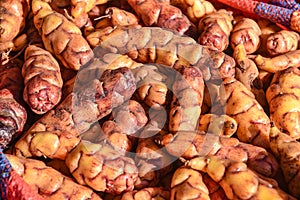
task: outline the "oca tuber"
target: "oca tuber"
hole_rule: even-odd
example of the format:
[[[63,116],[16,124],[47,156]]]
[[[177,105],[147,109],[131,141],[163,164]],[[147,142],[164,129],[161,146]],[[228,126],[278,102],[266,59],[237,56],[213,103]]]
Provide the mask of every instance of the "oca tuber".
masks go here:
[[[23,94],[24,101],[30,106],[31,110],[38,114],[43,114],[47,112],[57,105],[61,99],[63,82],[60,71],[60,68],[58,63],[52,55],[47,51],[37,46],[33,45],[30,45],[26,48],[24,57],[25,61],[22,68],[22,73],[24,80],[24,84],[25,86]]]

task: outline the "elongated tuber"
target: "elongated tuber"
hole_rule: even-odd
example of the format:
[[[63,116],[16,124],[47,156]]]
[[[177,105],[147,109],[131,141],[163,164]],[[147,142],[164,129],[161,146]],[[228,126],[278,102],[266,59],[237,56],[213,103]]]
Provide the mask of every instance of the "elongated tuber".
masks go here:
[[[230,36],[230,41],[231,47],[234,49],[238,44],[242,44],[246,47],[245,48],[247,54],[251,54],[255,52],[260,47],[261,41],[260,37],[261,33],[260,27],[258,25],[254,20],[249,18],[243,17],[238,17],[234,20],[236,21],[233,27],[233,29]]]
[[[109,193],[114,194],[120,194],[123,192],[132,191],[134,188],[134,182],[136,181],[138,173],[134,161],[130,158],[125,156],[118,151],[114,150],[112,146],[104,143],[95,144],[87,141],[81,141],[78,146],[71,151],[67,156],[66,160],[66,164],[73,176],[77,181],[80,184],[89,186],[95,190]]]
[[[101,128],[103,132],[102,134],[99,130],[97,134],[98,136],[93,140],[92,141],[97,143],[105,140],[108,143],[114,148],[119,151],[124,153],[132,151],[135,144],[136,139],[127,135],[124,131],[116,122],[112,120],[109,120],[104,122]],[[84,134],[83,137],[85,137]]]
[[[235,138],[230,138],[223,136],[219,136],[213,133],[185,132],[181,131],[172,137],[170,137],[170,134],[166,134],[161,142],[169,153],[174,156],[180,157],[187,160],[197,156],[215,156],[219,158],[226,158],[231,160],[241,162],[245,162],[252,169],[259,173],[269,177],[273,177],[277,174],[279,167],[277,161],[272,154],[268,153],[264,148],[249,144],[241,142]]]
[[[180,9],[165,2],[162,2],[158,0],[147,0],[143,1],[137,0],[129,0],[128,2],[133,9],[134,9],[137,14],[142,20],[146,26],[151,26],[155,25],[164,28],[172,29],[172,30],[176,31],[182,35],[189,31],[189,29],[193,29],[193,27],[191,23],[186,16],[182,13]],[[151,12],[149,12],[149,7],[151,7]]]
[[[66,154],[77,145],[80,139],[78,136],[85,131],[89,129],[92,124],[111,113],[112,109],[120,105],[131,97],[135,89],[135,84],[133,75],[128,68],[124,67],[114,70],[106,70],[101,77],[97,77],[98,75],[94,74],[95,77],[89,77],[91,82],[82,85],[74,92],[70,94],[54,109],[47,113],[34,124],[30,128],[15,145],[16,155],[28,157],[35,156],[46,156],[50,158],[54,158],[65,159]]]
[[[282,30],[269,35],[269,36],[267,39],[266,46],[267,50],[271,56],[275,56],[281,54],[287,53],[287,52],[296,50],[298,47],[298,45],[300,37],[298,33],[293,31],[287,30]]]
[[[210,1],[204,0],[171,0],[170,3],[172,5],[176,6],[180,8],[184,14],[186,14],[189,19],[194,23],[200,22],[199,21],[200,19],[206,15],[216,11],[215,10],[214,6]]]
[[[0,52],[2,52],[14,47],[13,41],[22,30],[24,28],[25,24],[25,19],[27,14],[29,10],[29,1],[25,0],[2,0],[0,3],[0,16],[1,14],[0,21]]]
[[[11,164],[13,169],[22,177],[24,181],[30,185],[34,191],[36,191],[45,199],[66,199],[82,199],[86,200],[90,199],[95,200],[101,200],[100,196],[99,196],[89,188],[84,186],[80,185],[70,178],[62,174],[58,171],[48,166],[46,166],[44,162],[32,159],[19,158],[13,155],[7,154],[7,157]]]
[[[117,125],[120,127],[123,132],[129,135],[131,135],[135,133],[141,129],[145,126],[148,120],[145,111],[139,102],[138,102],[134,100],[128,100],[130,101],[126,102],[122,105],[112,110],[113,114],[112,116]]]
[[[104,4],[108,2],[108,0],[72,0],[70,1],[71,7],[71,14],[75,19],[75,20],[83,15],[87,15],[87,13],[93,9],[96,5],[99,5]]]
[[[83,65],[87,63],[93,56],[93,52],[87,42],[82,35],[81,31],[76,25],[69,21],[66,17],[59,13],[53,10],[47,2],[42,0],[32,0],[32,11],[34,15],[34,23],[39,32],[42,37],[43,42],[46,50],[55,55],[62,63],[66,68],[77,70]]]
[[[136,164],[138,168],[138,179],[135,184],[135,188],[139,189],[156,185],[163,179],[165,175],[169,173],[173,167],[172,166],[172,159],[170,155],[162,148],[155,142],[157,138],[159,138],[165,134],[164,130],[160,130],[157,120],[159,120],[159,116],[157,119],[150,122],[140,134],[136,150],[135,159]]]
[[[266,99],[263,82],[260,77],[259,78],[260,73],[254,61],[249,58],[246,51],[245,47],[243,44],[239,44],[234,48],[233,57],[237,63],[236,70],[236,76],[235,76],[237,80],[244,84],[244,86],[254,94],[256,99],[264,109],[268,114],[269,106]],[[267,87],[269,86],[264,86]]]
[[[260,175],[258,175],[250,169],[249,169],[245,163],[240,162],[236,162],[225,159],[219,159],[215,157],[197,157],[188,161],[186,165],[194,169],[207,173],[214,181],[218,182],[223,189],[228,199],[253,199],[262,200],[269,199],[290,200],[294,200],[296,199],[279,188],[277,183],[274,179],[266,178]],[[240,186],[243,185],[243,187]]]
[[[167,104],[167,99],[168,87],[166,83],[167,77],[163,74],[159,72],[157,67],[155,66],[149,65],[145,65],[143,66],[133,70],[134,75],[137,82],[137,92],[138,98],[142,101],[143,101],[150,107],[154,109],[160,109]]]
[[[231,117],[235,119],[238,124],[238,128],[236,134],[240,141],[253,144],[264,148],[269,149],[269,140],[270,122],[269,118],[265,112],[262,107],[255,98],[254,94],[249,90],[240,82],[234,79],[227,79],[223,81],[225,91],[221,90],[221,101],[225,108],[225,113]]]
[[[38,114],[43,114],[47,112],[57,105],[61,99],[62,92],[61,91],[63,85],[63,81],[61,76],[59,64],[51,54],[47,51],[41,48],[34,45],[31,45],[26,48],[25,53],[25,62],[22,68],[22,74],[24,78],[24,84],[25,86],[23,94],[24,101],[30,106],[31,110]]]
[[[202,174],[198,171],[189,167],[184,166],[179,168],[174,172],[172,179],[171,186],[171,195],[170,200],[192,199],[210,200],[208,188],[207,187],[203,181]]]
[[[182,131],[192,131],[197,129],[198,124],[198,120],[201,113],[201,107],[203,99],[204,87],[204,83],[201,71],[197,68],[193,67],[187,68],[182,67],[181,69],[178,69],[179,72],[174,83],[173,84],[172,89],[173,93],[174,93],[169,115],[169,129],[171,132]]]
[[[224,9],[221,9],[217,11],[210,14],[208,14],[202,18],[199,22],[198,26],[198,30],[201,34],[198,39],[198,42],[203,45],[210,46],[212,46],[221,51],[224,51],[229,45],[229,40],[230,34],[233,28],[232,24],[233,20],[232,12],[228,11]]]
[[[299,82],[300,70],[297,68],[290,68],[283,71],[276,73],[274,76],[270,86],[267,90],[266,94],[270,107],[270,118],[275,124],[278,128],[295,139],[300,139],[299,114],[300,110],[299,103],[299,92],[298,86]]]
[[[276,56],[271,58],[262,56],[263,55],[256,55],[254,59],[255,62],[258,68],[265,71],[269,72],[274,73],[284,70],[290,67],[299,67],[300,65],[300,60],[298,56],[299,56],[300,50],[293,50],[295,51],[290,51],[286,53],[279,55]]]
[[[267,50],[267,40],[270,35],[283,29],[281,29],[281,28],[274,23],[268,20],[263,18],[259,18],[258,20],[257,18],[257,24],[259,25],[261,32],[261,43],[260,47],[257,51],[257,53],[261,54],[264,56],[270,56]]]
[[[299,155],[300,149],[300,143],[286,134],[279,131],[279,130],[276,126],[272,126],[271,128],[270,139],[270,146],[272,151],[277,157],[280,161],[280,166],[283,172],[286,181],[288,185],[288,189],[291,194],[298,198],[300,197],[299,185],[300,177],[300,173],[298,169],[298,167],[300,163],[300,158],[299,160],[300,154]]]

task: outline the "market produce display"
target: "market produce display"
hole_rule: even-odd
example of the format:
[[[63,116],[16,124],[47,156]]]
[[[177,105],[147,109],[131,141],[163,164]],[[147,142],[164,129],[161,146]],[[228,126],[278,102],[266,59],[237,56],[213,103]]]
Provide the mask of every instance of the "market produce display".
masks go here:
[[[2,0],[0,7],[0,199],[9,200],[76,199],[131,200],[267,200],[295,200],[300,198],[300,94],[298,90],[300,82],[300,28],[299,24],[300,2],[293,0],[238,1],[234,0],[62,0]]]

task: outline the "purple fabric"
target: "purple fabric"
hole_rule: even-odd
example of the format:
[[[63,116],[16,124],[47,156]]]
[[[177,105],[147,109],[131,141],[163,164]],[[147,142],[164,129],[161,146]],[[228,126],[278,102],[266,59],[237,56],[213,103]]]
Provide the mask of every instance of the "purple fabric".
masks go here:
[[[268,19],[276,23],[278,23],[288,27],[290,26],[290,21],[292,14],[294,11],[295,10],[285,8],[278,6],[261,2],[258,2],[254,10],[254,13],[261,17]]]
[[[0,181],[0,186],[1,194],[0,199],[6,199],[6,196],[7,184],[10,174],[12,168],[8,160],[3,152],[1,148],[0,149],[0,176],[1,174]]]
[[[298,1],[294,0],[270,0],[270,3],[275,5],[290,9],[294,10],[294,11],[296,10],[300,10],[300,4],[296,2]]]

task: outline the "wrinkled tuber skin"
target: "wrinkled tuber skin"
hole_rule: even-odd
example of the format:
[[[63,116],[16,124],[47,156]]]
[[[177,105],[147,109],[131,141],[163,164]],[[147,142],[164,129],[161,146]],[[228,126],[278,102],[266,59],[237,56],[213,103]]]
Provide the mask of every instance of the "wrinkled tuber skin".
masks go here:
[[[120,105],[131,97],[135,90],[135,81],[133,75],[129,69],[125,67],[122,67],[114,70],[105,70],[101,77],[97,74],[93,74],[93,76],[86,76],[89,78],[84,78],[86,74],[81,74],[82,81],[78,79],[78,85],[75,91],[69,95],[54,109],[47,113],[34,124],[31,127],[15,145],[16,155],[25,157],[38,156],[45,156],[51,158],[65,159],[66,154],[77,145],[80,139],[78,136],[82,133],[89,129],[92,124],[111,113],[112,109]],[[96,67],[96,70],[104,69],[107,67],[107,63],[95,60],[89,67],[91,68]],[[79,85],[85,81],[88,83],[81,85]]]
[[[206,185],[203,181],[202,174],[198,171],[189,167],[183,166],[181,167],[180,167],[174,172],[171,183],[171,195],[170,200],[180,200],[184,199],[199,200],[210,200],[209,193],[209,191]]]
[[[134,100],[129,100],[129,101],[118,107],[113,110],[113,116],[114,120],[119,127],[121,128],[122,132],[127,133],[125,134],[131,135],[135,133],[145,126],[148,120],[145,111],[140,103]]]
[[[225,136],[230,137],[236,132],[238,125],[236,121],[232,118],[226,115],[206,114],[200,116],[197,130],[205,132],[209,132],[220,136]]]
[[[99,135],[94,141],[98,142],[97,143],[102,141],[104,140],[112,146],[117,150],[124,153],[124,154],[127,152],[132,151],[135,144],[135,140],[124,132],[123,131],[121,127],[114,121],[110,120],[103,122],[102,128],[103,134],[99,133],[97,134]]]
[[[263,18],[259,18],[257,21],[258,26],[259,25],[261,32],[261,43],[260,47],[257,51],[257,53],[261,54],[264,56],[271,56],[268,54],[267,47],[267,40],[270,35],[283,29],[281,29],[281,28],[274,23],[268,20]]]
[[[92,47],[96,47],[98,45],[104,40],[106,36],[113,32],[116,29],[124,27],[132,27],[130,28],[138,27],[142,27],[138,24],[139,20],[134,14],[118,8],[116,7],[108,7],[105,11],[105,15],[101,16],[97,19],[101,20],[94,26],[91,24],[90,26],[86,26],[84,30],[86,39]]]
[[[22,30],[24,28],[25,24],[25,19],[27,14],[29,10],[29,4],[27,0],[1,0],[0,5],[0,52],[7,50],[14,47],[13,41]]]
[[[240,141],[253,144],[262,147],[269,149],[269,139],[270,123],[270,119],[264,111],[262,107],[255,98],[254,94],[249,90],[240,82],[235,79],[225,79],[223,83],[225,88],[219,92],[221,92],[221,101],[225,108],[225,113],[229,116],[235,119],[238,124],[238,128],[236,134]]]
[[[71,7],[71,13],[72,17],[76,20],[76,18],[80,17],[82,15],[87,15],[89,11],[90,11],[97,5],[99,5],[104,4],[108,2],[108,0],[72,0],[70,1]]]
[[[173,98],[172,104],[170,109],[169,118],[170,119],[169,124],[169,131],[173,132],[180,131],[192,131],[197,129],[198,124],[198,120],[200,116],[204,90],[204,82],[202,74],[199,68],[193,67],[186,68],[186,66],[176,70],[179,72],[176,77],[175,81],[172,86]]]
[[[70,21],[78,27],[80,28],[87,24],[89,22],[89,18],[88,14],[84,14],[79,16],[80,17],[74,18],[71,15],[71,1],[69,0],[50,0],[52,1],[48,1],[52,9],[57,12],[63,15]]]
[[[221,158],[225,158],[236,161],[241,162],[245,162],[254,170],[269,177],[273,177],[277,174],[279,166],[276,160],[273,155],[269,153],[263,148],[253,145],[244,143],[235,138],[230,138],[223,136],[219,136],[213,133],[195,132],[177,132],[177,134],[170,139],[170,134],[163,137],[161,143],[171,155],[183,158],[184,159],[190,159],[196,156],[215,156]]]
[[[100,121],[98,121],[91,125],[91,127],[89,129],[81,134],[80,137],[82,140],[86,140],[88,141],[97,143],[97,138],[101,139],[99,140],[104,140],[105,138],[100,137],[104,135],[104,131],[99,122]],[[118,127],[114,127],[114,123],[113,122],[112,126],[108,126],[108,131],[106,132],[115,131],[117,128],[118,130]],[[107,122],[110,123],[110,122],[111,121]],[[105,121],[103,124],[104,125]]]
[[[43,114],[47,112],[57,105],[61,99],[63,82],[60,71],[60,68],[58,63],[52,55],[47,51],[37,46],[33,45],[30,45],[26,48],[24,57],[25,61],[22,68],[22,73],[24,80],[24,89],[23,96],[24,100],[30,107],[32,111],[38,114]]]
[[[236,63],[233,57],[230,56],[222,52],[209,47],[204,47],[203,52],[203,54],[208,56],[203,56],[203,66],[208,65],[210,69],[209,68],[211,76],[210,80],[219,82],[226,78],[231,78],[235,77],[236,69]],[[204,68],[201,65],[200,69]],[[204,71],[203,74],[205,73]]]
[[[224,9],[221,9],[217,11],[210,14],[205,15],[199,22],[198,26],[198,30],[201,34],[198,39],[198,42],[203,45],[207,46],[211,46],[221,51],[224,51],[229,45],[229,40],[230,34],[233,28],[232,22],[233,20],[232,12]]]
[[[222,108],[223,107],[220,103],[220,91],[223,87],[222,84],[222,80],[227,78],[231,78],[235,77],[236,69],[236,63],[233,57],[229,56],[221,51],[216,50],[212,47],[204,47],[202,54],[208,56],[203,56],[203,66],[209,66],[210,80],[207,80],[207,72],[203,70],[203,74],[205,81],[204,97],[201,111],[203,115],[208,112],[220,115],[225,114]],[[202,65],[199,69],[203,69]]]
[[[234,47],[233,57],[235,60],[237,65],[236,68],[236,73],[235,78],[246,86],[250,91],[253,86],[253,83],[256,78],[258,77],[259,73],[258,69],[254,61],[248,58],[246,48],[244,44],[239,44]]]
[[[211,200],[228,200],[228,199],[223,189],[220,185],[220,184],[216,182],[211,178],[210,177],[207,173],[206,173],[202,175],[203,181],[206,186],[207,187],[209,192],[209,196]]]
[[[206,173],[216,182],[218,182],[223,189],[228,199],[254,199],[261,200],[270,199],[291,200],[295,200],[295,198],[285,192],[278,187],[278,183],[273,179],[264,177],[260,175],[258,175],[250,169],[249,169],[245,163],[241,162],[237,162],[226,159],[220,159],[216,157],[196,157],[186,162],[186,165],[192,168]]]
[[[254,61],[249,58],[248,57],[245,47],[243,44],[239,44],[234,48],[233,57],[237,64],[235,70],[236,68],[236,71],[235,78],[246,86],[248,90],[252,90],[251,91],[255,96],[256,100],[260,103],[266,112],[269,113],[269,105],[268,105],[264,89],[263,88],[263,83],[260,79],[259,75],[259,71]]]
[[[120,200],[142,200],[140,199],[147,200],[152,200],[156,199],[163,200],[169,200],[170,198],[170,191],[160,187],[149,187],[140,190],[136,190],[124,193],[122,196]]]
[[[170,3],[175,6],[179,7],[182,11],[191,21],[191,22],[196,23],[204,16],[213,12],[216,10],[213,5],[210,1],[202,0],[171,0]]]
[[[271,58],[260,55],[255,56],[254,60],[258,68],[265,71],[269,72],[274,73],[284,70],[290,67],[299,67],[300,65],[300,61],[299,56],[300,50],[293,50],[295,51],[290,51],[286,53],[279,55],[276,56]]]
[[[122,105],[116,108],[112,112],[111,119],[106,121],[102,124],[102,128],[103,134],[98,133],[99,136],[94,140],[98,142],[105,140],[110,144],[116,149],[121,151],[125,153],[131,151],[135,145],[136,139],[134,138],[138,135],[138,131],[143,128],[146,124],[148,120],[145,111],[141,105],[136,100],[130,100]]]
[[[157,185],[160,181],[162,179],[172,170],[172,161],[170,155],[156,143],[156,140],[161,137],[166,133],[161,130],[160,126],[156,120],[159,120],[160,116],[157,116],[157,118],[150,122],[141,133],[139,137],[137,148],[136,147],[135,161],[138,168],[138,179],[135,184],[135,188],[139,189],[147,187],[152,187]]]
[[[90,33],[87,34],[86,39],[90,45],[91,46],[94,48],[101,44],[103,40],[105,40],[110,34],[116,30],[116,28],[109,26],[106,27],[101,29],[92,30]]]
[[[165,65],[167,67],[175,69],[184,66],[188,67],[193,66],[198,68],[201,70],[204,80],[214,79],[219,80],[229,77],[234,77],[235,71],[235,62],[233,58],[224,53],[211,48],[199,45],[195,40],[189,37],[181,36],[171,31],[156,27],[138,27],[133,29],[117,29],[105,37],[98,48],[95,49],[95,54],[100,57],[103,57],[107,52],[122,53],[126,53],[131,58],[138,62],[145,63],[153,63]]]
[[[22,138],[20,138],[14,146],[17,156],[20,157],[45,156],[51,158],[58,158],[64,160],[67,152],[68,152],[77,145],[80,139],[76,137],[79,133],[75,126],[75,122],[72,118],[72,101],[73,95],[71,94],[65,98],[65,99],[55,110],[51,110],[33,124],[30,129],[25,132]]]
[[[270,86],[267,90],[266,95],[268,101],[270,106],[270,118],[275,124],[278,128],[290,136],[295,139],[300,139],[300,126],[299,128],[300,110],[299,98],[300,96],[299,92],[300,76],[300,70],[295,67],[293,68],[289,68],[283,71],[276,73],[274,76]]]
[[[59,13],[53,10],[47,2],[42,0],[32,0],[32,11],[34,15],[34,22],[35,26],[38,30],[41,36],[46,50],[55,55],[61,62],[65,67],[75,70],[79,70],[80,67],[88,62],[93,56],[93,52],[88,43],[83,37],[80,29],[76,25],[69,21],[66,17]]]
[[[37,160],[31,159],[19,158],[13,155],[7,154],[7,157],[12,167],[23,179],[27,183],[32,187],[32,190],[37,191],[39,195],[45,199],[50,199],[54,200],[59,199],[63,200],[72,199],[95,200],[102,200],[99,196],[89,188],[78,184],[72,179],[62,174],[58,171],[48,166],[46,166],[44,162]]]
[[[136,88],[135,80],[131,70],[126,67],[121,67],[121,68],[110,70],[112,69],[106,69],[98,81],[97,77],[97,73],[95,78],[90,76],[82,82],[88,82],[85,84],[77,87],[73,90],[78,91],[77,99],[75,100],[73,117],[78,129],[82,132],[89,129],[91,124],[104,117],[111,113],[112,109],[121,105],[125,102],[130,99]],[[101,66],[97,65],[97,69],[101,70]],[[93,109],[95,105],[99,109]],[[83,77],[89,74],[85,74],[80,78],[84,78]],[[82,112],[84,109],[86,112]]]
[[[196,157],[186,162],[186,165],[198,170],[205,172],[216,182],[222,187],[227,197],[226,199],[267,199],[271,197],[277,197],[279,199],[295,199],[288,194],[284,192],[279,188],[277,183],[274,179],[268,178],[262,176],[257,174],[247,167],[245,163],[224,159],[220,159],[215,157]]]
[[[280,166],[283,172],[286,181],[288,185],[288,189],[290,193],[294,196],[298,198],[300,198],[300,187],[299,183],[300,179],[300,173],[299,169],[300,161],[300,143],[286,134],[280,132],[276,126],[272,126],[274,127],[271,127],[270,140],[270,146],[273,153],[277,156],[280,161]]]
[[[293,31],[287,30],[282,30],[269,35],[269,36],[267,39],[266,46],[267,50],[271,56],[275,56],[281,54],[287,53],[287,52],[296,50],[298,47],[298,45],[300,37],[298,33]]]
[[[155,26],[153,25],[163,28],[167,28],[176,31],[181,35],[186,34],[190,31],[192,32],[195,30],[190,30],[195,28],[188,19],[181,11],[180,9],[174,6],[173,6],[166,2],[162,2],[158,0],[147,0],[143,1],[139,0],[127,0],[130,5],[141,19],[146,26]],[[151,8],[151,12],[149,12],[149,8]]]
[[[0,147],[5,149],[12,139],[18,135],[22,132],[27,119],[27,112],[23,105],[22,99],[23,81],[21,73],[21,67],[22,63],[17,60],[13,60],[15,61],[11,61],[4,65],[0,65],[0,126]]]
[[[124,26],[137,25],[139,22],[139,18],[132,13],[122,9],[120,9],[116,7],[108,7],[105,11],[105,13],[108,17],[112,26]],[[97,25],[96,26],[97,28]]]
[[[147,105],[153,109],[161,110],[165,105],[166,107],[167,99],[168,87],[166,83],[167,76],[159,72],[157,67],[153,65],[142,65],[144,66],[133,70],[134,75],[137,82],[137,90],[138,98],[142,101],[144,101]]]
[[[260,28],[257,23],[252,19],[244,17],[240,17],[235,19],[235,23],[233,27],[233,29],[230,36],[230,42],[231,46],[233,49],[239,44],[243,44],[245,48],[247,54],[251,54],[255,52],[260,46],[261,42],[260,38],[261,32]]]
[[[82,140],[67,156],[66,160],[66,164],[73,176],[79,184],[87,185],[97,191],[105,192],[113,194],[120,194],[123,192],[132,191],[134,188],[134,183],[137,179],[138,175],[138,171],[133,160],[130,158],[125,156],[121,152],[117,151],[111,146],[107,144],[103,143],[96,144],[86,141]]]

